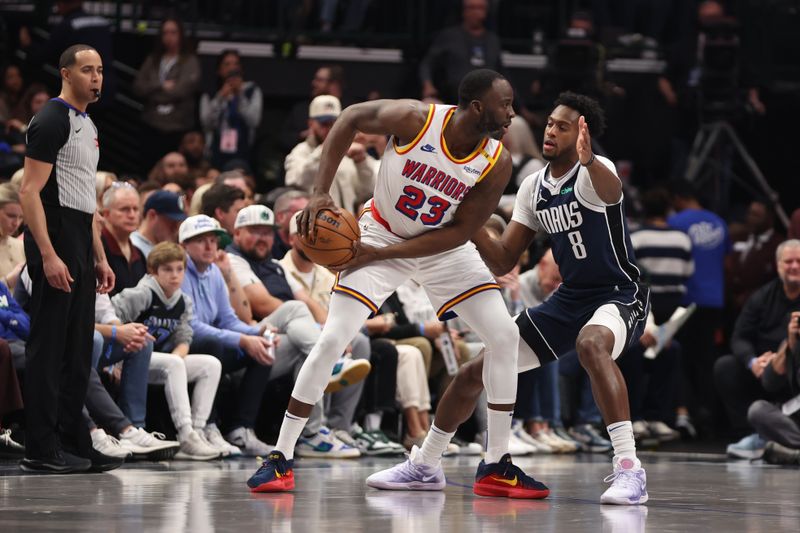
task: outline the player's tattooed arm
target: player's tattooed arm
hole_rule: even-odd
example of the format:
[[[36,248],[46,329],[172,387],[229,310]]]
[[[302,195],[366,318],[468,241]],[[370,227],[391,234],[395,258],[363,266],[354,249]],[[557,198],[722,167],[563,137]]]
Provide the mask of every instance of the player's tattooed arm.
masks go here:
[[[592,185],[600,199],[610,205],[616,204],[620,201],[622,194],[622,185],[620,179],[607,167],[596,159],[591,147],[591,139],[588,126],[583,116],[580,116],[578,124],[579,132],[576,147],[580,163],[588,170]]]
[[[512,270],[525,250],[529,247],[535,235],[534,231],[526,226],[512,220],[500,239],[493,238],[485,227],[478,230],[472,239],[485,263],[494,276],[503,276]]]

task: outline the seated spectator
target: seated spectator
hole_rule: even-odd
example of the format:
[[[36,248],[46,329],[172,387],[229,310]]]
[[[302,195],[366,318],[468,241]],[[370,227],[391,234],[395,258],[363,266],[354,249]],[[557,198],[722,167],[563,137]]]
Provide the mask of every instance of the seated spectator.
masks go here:
[[[206,137],[206,144],[210,147],[211,163],[218,168],[223,168],[228,161],[236,159],[250,159],[251,151],[262,114],[262,93],[256,82],[244,81],[240,55],[235,49],[221,51],[217,61],[217,81],[215,90],[202,96],[200,102],[200,118]]]
[[[147,263],[148,273],[136,287],[126,289],[112,298],[116,313],[122,322],[141,320],[155,340],[149,370],[149,383],[164,384],[167,401],[180,445],[176,459],[207,460],[240,452],[229,445],[215,447],[206,440],[204,430],[211,411],[221,372],[220,361],[213,356],[189,353],[193,333],[190,325],[193,316],[192,301],[182,291],[186,259],[183,249],[175,243],[165,242],[156,245],[148,256]],[[188,394],[189,382],[195,383],[191,405]]]
[[[231,269],[243,288],[255,318],[264,319],[280,333],[286,335],[287,342],[280,343],[279,350],[287,353],[280,358],[284,372],[298,372],[302,363],[319,340],[320,330],[318,323],[324,323],[327,318],[327,310],[304,292],[294,292],[288,282],[282,266],[270,257],[275,224],[274,215],[270,209],[261,205],[252,205],[241,210],[236,218],[234,241],[226,250],[230,253]],[[299,441],[297,451],[300,456],[347,458],[360,455],[358,450],[339,440],[328,428],[322,427],[320,417],[312,414]],[[366,347],[352,358],[342,357],[335,367],[325,392],[335,392],[346,386],[357,384],[369,373],[370,364],[366,359],[355,356],[368,357],[370,348]],[[346,409],[353,413],[360,397],[347,393],[331,401],[344,401],[347,405]],[[274,367],[272,378],[283,372]]]
[[[290,224],[291,220],[295,214],[305,208],[308,203],[309,198],[309,194],[304,191],[288,190],[276,198],[273,209],[276,221],[276,225],[271,253],[272,257],[280,261],[292,247],[290,244]]]
[[[5,416],[23,408],[23,402],[18,377],[12,362],[12,355],[6,340],[0,340],[0,456],[7,457],[24,457],[25,449],[23,445],[13,439],[10,429],[3,429],[2,423]]]
[[[256,436],[254,429],[261,401],[269,379],[273,358],[270,353],[274,345],[262,336],[267,326],[253,326],[242,321],[236,316],[230,303],[227,283],[231,278],[230,264],[219,251],[217,245],[218,235],[224,232],[215,220],[202,214],[187,218],[180,226],[179,241],[188,255],[187,269],[182,288],[185,293],[191,297],[194,307],[194,318],[191,325],[194,332],[190,352],[212,354],[222,362],[222,373],[227,374],[245,369],[236,397],[233,418],[227,422],[227,440],[249,456],[264,456],[272,449]],[[212,417],[211,422],[206,427],[205,435],[208,441],[222,447],[224,440]],[[217,260],[224,266],[225,272],[216,264]]]
[[[0,184],[0,280],[8,287],[13,290],[21,265],[25,263],[25,258],[23,242],[16,236],[24,219],[17,189],[10,183]]]
[[[135,188],[126,182],[116,181],[103,195],[102,208],[101,213],[104,220],[101,236],[101,240],[110,266],[115,274],[115,285],[110,293],[111,297],[126,288],[134,287],[145,274],[147,270],[145,256],[134,244],[131,239],[131,235],[139,225],[139,195]]]
[[[211,164],[205,156],[205,140],[203,134],[198,131],[189,131],[184,135],[178,148],[178,152],[183,155],[186,161],[188,170],[188,176],[193,182],[195,189],[207,183],[209,183],[214,179],[209,177],[209,172],[211,169]]]
[[[746,303],[735,325],[731,342],[732,354],[719,358],[714,366],[714,381],[725,406],[732,426],[738,431],[750,429],[747,419],[748,410],[754,401],[770,397],[761,382],[762,375],[784,339],[791,313],[800,310],[800,240],[787,240],[779,245],[776,252],[778,277],[753,293]],[[728,454],[736,457],[749,459],[762,456],[765,443],[757,434],[753,434],[727,447]]]
[[[189,170],[187,162],[184,156],[178,152],[169,152],[159,159],[152,169],[148,176],[148,180],[154,181],[162,187],[169,183],[174,183],[181,187],[184,191],[193,191],[194,185],[189,175]]]
[[[134,458],[144,457],[151,460],[164,460],[173,458],[179,447],[179,442],[165,440],[162,435],[145,431],[147,384],[154,339],[143,324],[132,322],[124,325],[116,315],[109,296],[97,294],[95,305],[95,329],[91,368],[84,412],[91,434],[93,447],[98,451],[107,455],[123,457],[133,454]],[[111,398],[98,374],[98,367],[113,368],[120,364],[122,368],[119,377],[119,406]]]
[[[187,218],[184,209],[184,203],[183,198],[172,192],[159,190],[151,194],[145,203],[141,223],[138,230],[133,232],[130,236],[131,242],[147,257],[154,245],[163,242],[175,242],[177,239],[179,224]]]
[[[761,378],[764,388],[775,395],[779,403],[772,403],[765,400],[758,400],[752,404],[748,410],[748,420],[761,438],[767,440],[764,453],[764,460],[769,463],[777,464],[800,465],[800,405],[798,401],[800,390],[800,353],[798,339],[800,335],[800,312],[794,311],[791,315],[788,326],[787,338],[765,368]]]
[[[140,212],[145,213],[144,206],[150,195],[157,191],[162,190],[162,185],[152,180],[148,180],[141,183],[137,186],[137,190],[140,195]]]
[[[20,305],[14,298],[10,290],[4,285],[0,283],[0,339],[4,340],[11,355],[13,364],[15,368],[24,368],[25,364],[25,344],[30,333],[30,320],[27,314]]]
[[[333,124],[341,112],[341,105],[338,99],[329,95],[315,97],[309,107],[309,133],[305,140],[294,148],[285,159],[285,182],[287,186],[296,186],[310,192],[319,167],[323,143],[327,137]],[[338,167],[330,192],[335,205],[350,211],[354,210],[356,201],[366,193],[373,191],[377,174],[378,162],[367,155],[364,145],[353,142]]]
[[[226,233],[220,237],[220,249],[227,247],[232,241],[230,236],[234,233],[234,226],[237,215],[241,209],[245,207],[245,194],[241,189],[222,183],[217,183],[209,188],[203,193],[200,211],[203,214],[217,220]]]
[[[775,277],[775,250],[784,239],[782,235],[774,229],[775,216],[772,209],[765,201],[755,200],[748,207],[745,225],[748,233],[744,240],[733,243],[733,250],[726,258],[725,280],[727,291],[726,306],[733,318],[740,312],[745,302],[753,292]]]
[[[177,149],[183,134],[193,128],[195,124],[196,94],[201,76],[201,68],[197,56],[191,51],[184,32],[182,23],[174,18],[167,18],[162,21],[154,50],[147,57],[137,73],[133,88],[135,93],[144,100],[142,119],[148,130],[144,136],[144,164],[147,169],[166,153]]]

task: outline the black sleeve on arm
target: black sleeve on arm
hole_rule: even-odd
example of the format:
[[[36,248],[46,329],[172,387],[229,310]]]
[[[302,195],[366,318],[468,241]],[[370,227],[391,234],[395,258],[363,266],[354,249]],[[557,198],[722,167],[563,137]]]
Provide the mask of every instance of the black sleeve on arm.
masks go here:
[[[68,140],[70,125],[68,108],[60,103],[51,101],[46,104],[39,113],[35,115],[30,124],[26,137],[26,157],[50,164],[55,164],[58,152]]]

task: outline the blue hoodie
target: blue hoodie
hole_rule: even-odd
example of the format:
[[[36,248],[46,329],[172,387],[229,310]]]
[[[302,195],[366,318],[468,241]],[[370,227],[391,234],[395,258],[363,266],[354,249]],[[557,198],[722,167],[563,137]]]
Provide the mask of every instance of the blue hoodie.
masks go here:
[[[228,290],[220,270],[215,264],[210,265],[203,273],[199,273],[191,258],[187,256],[187,268],[182,286],[182,290],[191,297],[194,304],[194,313],[190,324],[194,332],[194,339],[206,336],[214,336],[221,339],[226,348],[238,349],[241,334],[258,335],[259,327],[247,325],[237,317],[230,303]]]
[[[30,332],[30,320],[28,316],[12,296],[5,284],[0,283],[0,338],[10,341],[21,340],[27,340]]]

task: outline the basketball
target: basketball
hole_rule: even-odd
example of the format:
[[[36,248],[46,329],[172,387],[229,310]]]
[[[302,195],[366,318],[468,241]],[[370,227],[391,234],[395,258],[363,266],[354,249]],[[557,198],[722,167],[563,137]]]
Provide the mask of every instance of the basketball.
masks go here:
[[[314,228],[316,238],[313,243],[300,236],[301,247],[306,256],[313,262],[322,266],[336,266],[348,261],[353,257],[352,243],[360,239],[360,232],[358,224],[354,216],[346,210],[341,210],[340,215],[336,215],[333,211],[325,209],[318,212]]]

